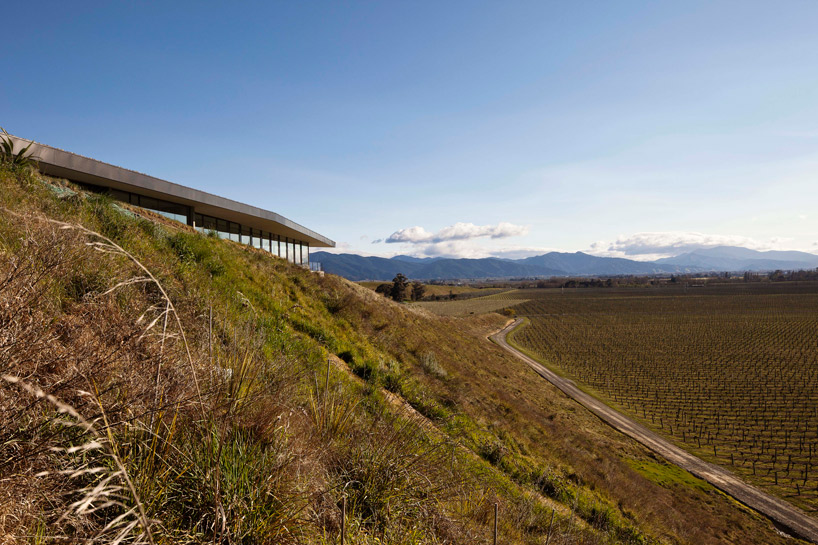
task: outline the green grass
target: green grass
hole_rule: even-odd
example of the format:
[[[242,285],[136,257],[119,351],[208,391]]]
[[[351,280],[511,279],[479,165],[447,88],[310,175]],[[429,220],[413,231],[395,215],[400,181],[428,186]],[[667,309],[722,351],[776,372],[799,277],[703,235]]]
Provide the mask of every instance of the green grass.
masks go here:
[[[672,488],[676,486],[682,486],[694,488],[708,493],[714,490],[711,485],[677,466],[665,462],[652,459],[647,459],[643,460],[628,460],[628,465],[642,475],[654,482],[666,488]]]

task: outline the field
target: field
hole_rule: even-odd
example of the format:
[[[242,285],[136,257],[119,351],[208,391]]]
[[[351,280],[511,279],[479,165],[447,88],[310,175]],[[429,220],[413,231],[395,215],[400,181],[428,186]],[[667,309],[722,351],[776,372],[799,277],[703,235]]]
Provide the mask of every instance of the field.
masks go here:
[[[519,290],[502,295],[507,306],[513,296],[521,301],[512,308],[529,323],[512,334],[513,342],[607,402],[704,458],[725,466],[754,483],[812,512],[818,508],[818,291],[818,283],[741,283],[692,288],[671,287],[655,289]]]
[[[449,301],[424,301],[413,304],[442,316],[461,316],[499,311],[512,306],[517,305],[524,301],[520,298],[520,294],[528,290],[503,290],[486,296],[461,299],[457,299]]]

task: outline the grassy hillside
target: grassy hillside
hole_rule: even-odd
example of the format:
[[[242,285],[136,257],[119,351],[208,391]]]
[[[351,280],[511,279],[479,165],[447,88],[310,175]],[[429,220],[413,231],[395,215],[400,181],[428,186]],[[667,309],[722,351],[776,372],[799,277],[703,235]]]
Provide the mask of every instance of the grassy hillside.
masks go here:
[[[2,543],[142,542],[153,543],[339,543],[342,506],[346,506],[346,543],[489,543],[495,503],[499,506],[501,543],[783,543],[770,524],[689,475],[664,465],[635,443],[615,433],[484,338],[506,320],[497,314],[452,319],[391,302],[367,289],[331,275],[322,278],[255,249],[202,235],[163,219],[21,169],[0,168],[0,514]]]

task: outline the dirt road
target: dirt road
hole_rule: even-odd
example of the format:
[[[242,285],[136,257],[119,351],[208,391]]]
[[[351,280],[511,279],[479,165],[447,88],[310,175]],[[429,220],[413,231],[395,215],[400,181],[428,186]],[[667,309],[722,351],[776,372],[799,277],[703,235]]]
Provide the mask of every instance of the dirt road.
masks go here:
[[[706,462],[663,439],[658,435],[577,388],[572,381],[562,378],[539,363],[509,345],[506,340],[506,335],[521,323],[522,319],[517,319],[499,332],[494,334],[490,338],[502,347],[526,363],[536,372],[570,397],[577,401],[615,429],[633,438],[670,462],[679,466],[769,518],[784,532],[818,544],[818,521],[793,505],[770,495],[745,482],[722,467]]]

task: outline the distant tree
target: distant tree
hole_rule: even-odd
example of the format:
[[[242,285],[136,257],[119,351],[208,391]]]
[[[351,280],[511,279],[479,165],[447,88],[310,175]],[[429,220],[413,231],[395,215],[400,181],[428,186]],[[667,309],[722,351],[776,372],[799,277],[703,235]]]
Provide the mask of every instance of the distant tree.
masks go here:
[[[387,283],[383,283],[383,284],[378,285],[375,290],[376,292],[387,297],[391,297],[392,284]]]
[[[393,300],[400,302],[406,299],[407,289],[409,282],[407,277],[401,273],[398,273],[393,280],[393,285],[392,283],[390,294]]]
[[[411,299],[414,301],[418,301],[422,299],[425,293],[425,287],[422,283],[418,281],[414,281],[411,285],[412,286]]]

